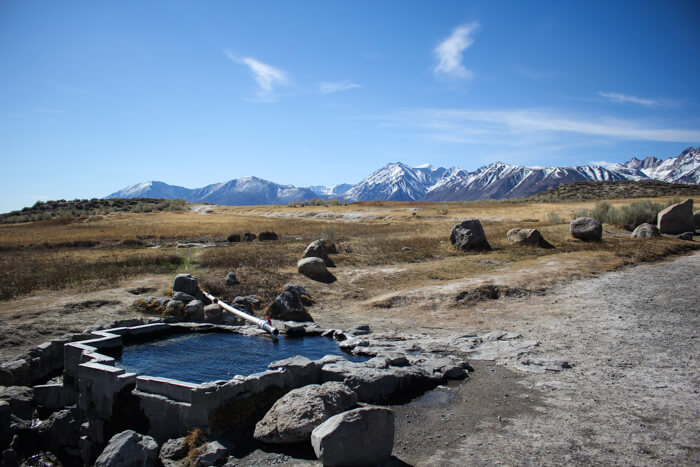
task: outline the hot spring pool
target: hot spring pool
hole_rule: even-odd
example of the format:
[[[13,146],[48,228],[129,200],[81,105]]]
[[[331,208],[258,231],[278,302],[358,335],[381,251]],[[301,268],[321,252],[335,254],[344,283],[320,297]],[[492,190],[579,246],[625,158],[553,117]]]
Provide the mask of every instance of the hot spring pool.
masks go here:
[[[314,360],[319,359],[326,355],[341,355],[352,362],[366,361],[367,357],[357,357],[342,352],[335,341],[329,338],[321,337],[287,338],[282,336],[278,340],[230,333],[191,333],[165,339],[124,347],[120,360],[116,362],[117,366],[144,375],[169,378],[195,383],[230,379],[236,375],[248,375],[267,370],[268,363],[298,355]]]

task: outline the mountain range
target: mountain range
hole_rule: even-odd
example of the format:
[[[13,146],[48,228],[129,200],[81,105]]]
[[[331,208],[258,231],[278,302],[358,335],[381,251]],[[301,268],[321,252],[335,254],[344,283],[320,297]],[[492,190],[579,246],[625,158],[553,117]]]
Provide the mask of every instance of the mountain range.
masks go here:
[[[291,185],[282,185],[255,177],[245,177],[192,189],[171,185],[157,181],[145,182],[128,187],[111,194],[105,198],[178,198],[193,202],[206,202],[223,205],[247,205],[286,204],[292,201],[316,198],[355,201],[445,201],[495,199],[526,196],[567,183],[584,181],[657,180],[674,183],[700,184],[700,148],[691,148],[683,151],[680,155],[663,160],[652,156],[641,159],[633,158],[625,163],[604,165],[589,165],[569,167],[526,167],[495,162],[471,172],[455,167],[449,169],[427,165],[412,167],[399,162],[387,164],[358,183],[327,186],[296,187]]]

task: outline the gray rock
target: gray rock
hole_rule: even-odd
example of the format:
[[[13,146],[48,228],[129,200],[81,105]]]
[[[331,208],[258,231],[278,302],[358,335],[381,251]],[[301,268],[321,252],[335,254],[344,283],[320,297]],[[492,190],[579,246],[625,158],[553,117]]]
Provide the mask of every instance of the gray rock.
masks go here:
[[[213,303],[204,307],[204,321],[212,323],[217,323],[221,321],[223,316],[223,311],[221,307],[217,304]]]
[[[225,285],[230,287],[235,285],[239,283],[239,282],[234,271],[230,271],[227,275],[225,281]]]
[[[177,300],[170,300],[166,307],[166,313],[171,315],[180,316],[184,314],[184,302]]]
[[[492,249],[487,240],[482,225],[478,219],[467,219],[454,226],[451,232],[450,239],[451,244],[463,251],[476,251],[483,250],[488,251]]]
[[[261,302],[259,298],[253,295],[247,296],[238,296],[233,299],[232,306],[251,314],[253,310],[257,310],[261,308]]]
[[[335,277],[327,270],[326,265],[323,259],[316,257],[306,257],[308,258],[303,258],[298,261],[297,266],[299,272],[307,277],[324,282],[331,282],[335,280]]]
[[[507,237],[512,244],[531,246],[536,246],[542,248],[552,248],[552,245],[544,239],[540,232],[536,229],[515,228],[507,231]]]
[[[277,233],[270,231],[266,231],[258,234],[258,240],[262,242],[263,241],[274,241],[279,239],[279,237]]]
[[[113,436],[103,451],[95,462],[95,467],[122,467],[127,466],[142,467],[153,466],[157,465],[158,457],[158,445],[152,437],[139,434],[131,430],[127,430]]]
[[[365,324],[360,324],[362,325],[357,325],[347,330],[346,332],[355,336],[358,336],[370,334],[372,332],[369,325]]]
[[[51,416],[40,424],[39,429],[40,438],[45,446],[52,452],[60,455],[62,450],[73,447],[77,450],[79,446],[79,426],[70,410],[61,410],[51,414]]]
[[[598,220],[587,217],[580,217],[570,222],[570,232],[573,237],[585,241],[600,241],[602,238],[602,225]]]
[[[327,267],[333,267],[335,266],[334,262],[330,259],[328,255],[329,251],[324,243],[320,240],[315,240],[307,246],[304,252],[304,258],[309,258],[313,257],[322,259]]]
[[[651,238],[655,238],[660,237],[660,232],[656,226],[648,223],[643,223],[636,227],[632,233],[630,237],[644,239]]]
[[[685,232],[680,234],[672,235],[673,238],[692,241],[694,237],[694,233],[692,232]]]
[[[681,234],[687,232],[695,232],[695,223],[693,211],[693,199],[690,198],[683,202],[675,204],[670,206],[659,213],[657,219],[657,227],[662,234]]]
[[[173,293],[172,298],[174,300],[180,301],[184,303],[188,303],[196,299],[195,298],[195,297],[191,295],[184,292],[178,291]]]
[[[30,420],[33,418],[35,409],[33,389],[31,387],[21,386],[11,386],[7,387],[0,387],[0,401],[6,401],[9,406],[9,412],[15,416],[23,420]]]
[[[314,321],[310,315],[306,310],[304,306],[304,301],[310,301],[310,296],[302,286],[293,284],[287,284],[282,291],[268,308],[268,314],[270,318],[288,321]]]
[[[171,439],[165,442],[161,447],[159,453],[159,457],[164,464],[164,461],[176,461],[183,458],[188,454],[189,448],[183,436],[182,438]]]
[[[198,467],[206,467],[223,464],[226,460],[228,456],[228,452],[227,448],[217,441],[211,441],[197,448],[195,465]]]
[[[276,444],[301,442],[309,439],[313,429],[332,416],[340,413],[354,406],[357,402],[357,394],[346,385],[338,382],[329,382],[321,385],[313,384],[292,390],[278,400],[256,426],[254,436],[259,441]]]
[[[699,228],[700,228],[700,210],[696,211],[694,213],[693,219],[694,217],[694,223],[696,230]]]
[[[184,309],[187,319],[195,322],[204,320],[204,304],[199,300],[194,299],[185,305]]]
[[[373,465],[389,460],[393,449],[395,426],[393,412],[387,408],[377,407],[364,407],[335,415],[313,430],[311,437],[311,441],[315,454],[324,465],[336,466]]]
[[[195,296],[198,289],[198,282],[197,277],[190,274],[178,274],[174,280],[173,289],[174,292],[183,292],[193,296]]]

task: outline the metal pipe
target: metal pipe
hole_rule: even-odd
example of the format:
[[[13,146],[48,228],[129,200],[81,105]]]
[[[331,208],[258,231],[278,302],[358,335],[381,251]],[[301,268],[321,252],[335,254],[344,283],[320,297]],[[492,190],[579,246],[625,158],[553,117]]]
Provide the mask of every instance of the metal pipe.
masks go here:
[[[276,337],[279,333],[278,329],[271,325],[265,320],[257,318],[224,302],[218,298],[205,291],[200,289],[204,296],[213,302],[211,303],[216,303],[223,308],[240,317],[256,325],[261,329],[269,333]]]

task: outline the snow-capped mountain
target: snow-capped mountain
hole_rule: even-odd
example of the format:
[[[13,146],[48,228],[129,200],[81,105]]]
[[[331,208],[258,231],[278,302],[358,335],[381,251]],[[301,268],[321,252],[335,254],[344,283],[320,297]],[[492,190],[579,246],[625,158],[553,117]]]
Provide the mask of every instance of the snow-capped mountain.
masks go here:
[[[374,172],[356,185],[343,184],[330,187],[321,185],[304,188],[278,184],[255,177],[244,177],[195,189],[190,189],[158,182],[148,182],[135,185],[111,194],[108,198],[133,198],[137,197],[166,198],[179,198],[194,202],[206,202],[227,205],[285,204],[291,201],[321,198],[354,201],[445,201],[495,199],[526,196],[564,184],[579,181],[611,181],[652,179],[675,183],[700,184],[700,148],[688,148],[678,156],[663,160],[651,156],[641,160],[634,158],[624,163],[603,166],[591,165],[568,167],[525,167],[496,162],[471,172],[458,168],[436,168],[427,164],[414,168],[399,162],[388,164]]]
[[[243,177],[226,182],[209,185],[203,188],[191,189],[166,184],[162,182],[148,182],[134,185],[108,195],[107,198],[135,198],[140,197],[163,198],[178,198],[193,202],[206,202],[224,205],[252,205],[275,204],[286,204],[291,201],[312,199],[318,195],[308,188],[298,188],[291,185],[281,185],[255,177]]]

